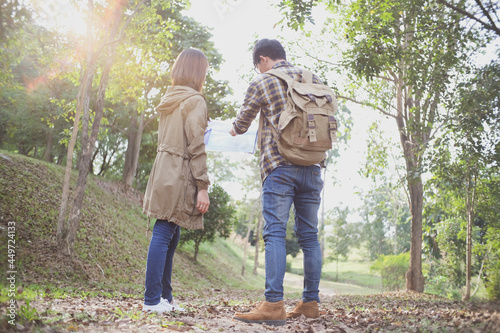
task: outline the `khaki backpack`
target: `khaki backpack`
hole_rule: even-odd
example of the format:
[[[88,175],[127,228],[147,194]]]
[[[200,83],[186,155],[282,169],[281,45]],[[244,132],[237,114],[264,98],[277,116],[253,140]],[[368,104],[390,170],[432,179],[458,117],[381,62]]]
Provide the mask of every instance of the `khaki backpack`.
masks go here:
[[[313,83],[313,73],[307,70],[302,70],[302,82],[297,81],[279,69],[272,69],[266,72],[286,82],[287,86],[287,103],[279,118],[278,130],[271,124],[272,131],[275,136],[280,154],[294,164],[306,166],[317,164],[323,161],[326,157],[326,152],[332,148],[332,142],[337,142],[337,122],[334,116],[338,108],[338,104],[332,89],[325,85]],[[258,143],[260,149],[260,133],[262,132],[264,115],[261,111],[259,130],[259,138]]]

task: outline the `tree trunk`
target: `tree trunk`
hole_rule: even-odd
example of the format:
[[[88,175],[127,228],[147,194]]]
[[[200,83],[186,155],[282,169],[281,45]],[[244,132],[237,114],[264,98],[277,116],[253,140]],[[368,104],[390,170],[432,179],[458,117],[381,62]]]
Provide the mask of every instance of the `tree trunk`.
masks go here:
[[[123,181],[126,186],[131,187],[133,182],[134,176],[134,172],[132,172],[132,164],[133,156],[135,156],[134,152],[135,146],[135,141],[137,138],[137,132],[136,128],[137,124],[137,118],[134,114],[130,120],[129,129],[127,135],[127,149],[125,155],[125,159],[123,169]]]
[[[472,228],[473,212],[470,208],[470,204],[468,201],[467,206],[467,225],[466,248],[466,290],[462,300],[466,301],[470,299],[471,291],[471,277],[472,245]]]
[[[137,169],[139,156],[142,137],[144,126],[144,121],[145,111],[142,106],[141,110],[138,127],[137,124],[137,119],[135,115],[131,118],[129,131],[128,136],[128,143],[124,167],[123,177],[123,181],[126,187],[132,187],[135,177]],[[146,99],[148,94],[146,93]]]
[[[92,54],[90,54],[87,63],[87,68],[82,78],[78,95],[72,134],[68,147],[66,162],[65,176],[63,182],[63,188],[60,208],[59,211],[56,235],[57,244],[61,250],[65,248],[64,239],[66,238],[68,231],[68,227],[66,223],[66,212],[68,208],[69,194],[70,181],[72,169],[73,153],[78,133],[80,118],[84,105],[88,105],[89,101],[92,82],[94,76],[93,72],[96,63]]]
[[[69,254],[73,254],[74,243],[80,222],[80,215],[83,204],[83,202],[91,160],[101,121],[103,114],[105,92],[112,63],[110,56],[102,75],[96,104],[95,117],[92,126],[91,134],[89,138],[85,138],[86,136],[82,134],[82,156],[79,168],[79,171],[71,213],[68,223],[69,225],[63,248],[64,253]]]
[[[58,245],[61,250],[65,248],[64,241],[68,232],[68,228],[66,222],[66,214],[68,207],[70,181],[72,168],[74,148],[77,140],[80,119],[82,111],[89,102],[93,79],[97,62],[96,55],[94,52],[94,41],[92,37],[91,26],[88,24],[87,31],[88,38],[87,43],[89,46],[87,52],[86,67],[81,78],[79,90],[77,96],[77,104],[75,112],[72,135],[68,146],[66,162],[65,176],[63,182],[63,187],[60,206],[59,210],[56,234],[56,240]],[[89,16],[93,15],[93,6],[89,1]]]
[[[193,261],[197,261],[197,256],[199,252],[199,248],[201,240],[199,241],[195,241],[195,246],[193,259],[195,260]]]
[[[411,225],[410,261],[409,265],[409,269],[406,275],[406,289],[419,292],[424,292],[424,278],[422,272],[422,263],[421,259],[422,245],[422,220],[423,198],[423,185],[420,177],[415,177],[414,179],[409,181],[409,188],[411,204],[411,214],[412,218]]]
[[[44,161],[51,163],[53,162],[53,154],[52,156],[53,145],[54,139],[53,132],[54,131],[50,130],[47,135],[47,140],[46,147],[43,158]]]
[[[405,86],[402,77],[395,77],[396,101],[396,107],[397,111],[396,120],[400,136],[400,140],[406,164],[406,172],[408,180],[409,204],[412,218],[411,227],[411,234],[410,257],[409,269],[406,275],[406,289],[419,292],[423,292],[424,288],[424,280],[422,272],[421,258],[422,246],[422,220],[423,198],[423,186],[419,168],[419,158],[421,157],[420,144],[421,139],[415,131],[409,131],[404,122],[412,119],[407,119],[408,115],[411,118],[412,107],[407,103],[411,103],[411,97],[405,95]]]
[[[397,255],[398,253],[398,224],[399,216],[398,211],[399,213],[399,208],[396,200],[397,200],[396,196],[394,194],[393,197],[393,204],[392,202],[393,208],[394,228],[394,255]]]
[[[68,222],[67,231],[59,244],[61,251],[66,254],[72,255],[77,232],[79,228],[80,220],[80,215],[83,203],[87,180],[92,154],[99,130],[101,120],[103,116],[104,108],[105,92],[107,87],[110,71],[112,66],[117,45],[116,40],[123,15],[124,3],[120,1],[114,12],[113,24],[107,41],[110,42],[108,54],[105,53],[104,67],[102,73],[95,105],[95,115],[89,139],[88,137],[88,124],[89,119],[85,115],[82,130],[82,157],[80,163],[78,178],[70,216]]]
[[[243,252],[243,259],[241,275],[244,276],[246,267],[247,250],[249,241],[248,240],[250,233],[252,229],[253,220],[254,220],[255,209],[258,204],[258,202],[256,202],[251,208],[250,214],[247,226],[247,231],[245,239],[244,247]]]
[[[255,250],[254,263],[253,274],[257,276],[257,271],[259,264],[259,258],[260,242],[260,238],[262,227],[263,218],[261,210],[261,208],[259,208],[259,214],[257,226]]]
[[[337,253],[336,262],[336,277],[335,281],[337,282],[339,281],[338,277],[339,267],[339,256]]]
[[[476,177],[472,174],[471,169],[475,168],[468,166],[468,180],[466,186],[466,198],[467,220],[466,252],[466,290],[462,300],[466,301],[469,300],[471,296],[471,282],[472,276],[471,272],[472,268],[472,227],[474,220],[475,193]]]

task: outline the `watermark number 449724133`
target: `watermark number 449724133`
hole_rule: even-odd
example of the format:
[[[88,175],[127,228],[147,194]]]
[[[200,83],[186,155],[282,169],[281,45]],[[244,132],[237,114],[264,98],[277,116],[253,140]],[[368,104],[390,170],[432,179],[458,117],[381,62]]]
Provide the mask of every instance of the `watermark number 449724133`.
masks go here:
[[[15,325],[15,321],[17,313],[16,298],[16,280],[17,276],[16,263],[16,222],[9,221],[7,227],[7,266],[8,268],[6,274],[7,281],[9,302],[7,306],[7,315],[9,324]]]

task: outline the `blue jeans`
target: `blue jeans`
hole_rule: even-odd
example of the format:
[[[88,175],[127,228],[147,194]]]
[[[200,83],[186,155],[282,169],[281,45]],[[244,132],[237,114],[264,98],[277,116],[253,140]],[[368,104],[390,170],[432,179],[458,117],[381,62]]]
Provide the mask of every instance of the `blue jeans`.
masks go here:
[[[263,237],[265,244],[265,271],[266,275],[265,294],[266,301],[273,302],[283,300],[283,282],[286,266],[286,249],[285,244],[286,228],[292,203],[294,204],[295,221],[294,230],[303,253],[304,273],[304,284],[302,298],[303,302],[319,301],[319,284],[321,275],[322,257],[320,245],[318,239],[318,211],[320,206],[323,183],[319,166],[304,166],[293,165],[289,166],[281,166],[273,170],[266,178],[263,184],[262,197],[263,216],[265,221],[263,232]]]
[[[145,299],[144,304],[149,305],[155,305],[159,303],[161,297],[166,298],[169,302],[173,300],[172,293],[171,281],[173,258],[174,254],[180,238],[180,226],[165,220],[156,220],[153,231],[148,253],[147,260],[145,287]]]

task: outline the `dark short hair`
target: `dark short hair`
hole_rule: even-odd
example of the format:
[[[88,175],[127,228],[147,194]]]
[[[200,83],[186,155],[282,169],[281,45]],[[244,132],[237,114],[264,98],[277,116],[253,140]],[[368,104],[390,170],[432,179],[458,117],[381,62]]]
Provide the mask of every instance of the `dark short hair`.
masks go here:
[[[281,59],[286,60],[286,53],[283,47],[279,41],[275,39],[260,39],[255,43],[253,51],[253,64],[256,65],[260,62],[260,56],[266,56],[272,59],[272,60],[276,60]]]

